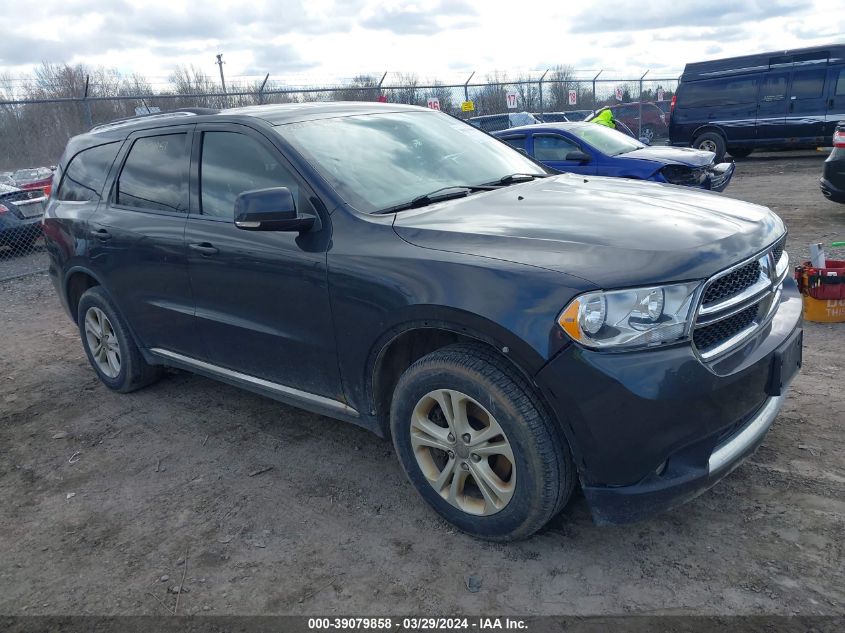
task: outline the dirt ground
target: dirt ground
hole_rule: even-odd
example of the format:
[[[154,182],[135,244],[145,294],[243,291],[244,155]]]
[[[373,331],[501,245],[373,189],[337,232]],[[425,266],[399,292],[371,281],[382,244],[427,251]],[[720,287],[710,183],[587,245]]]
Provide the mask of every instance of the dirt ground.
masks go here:
[[[806,324],[805,365],[762,449],[718,486],[684,507],[632,526],[599,528],[592,524],[583,497],[577,496],[549,527],[528,541],[505,545],[484,543],[455,532],[421,502],[401,473],[390,444],[355,427],[320,417],[197,376],[174,372],[153,387],[128,395],[113,394],[99,383],[84,356],[76,329],[63,313],[46,276],[40,273],[0,284],[0,614],[167,614],[178,603],[179,613],[240,614],[681,614],[843,614],[845,610],[845,448],[845,325]],[[738,162],[737,174],[726,195],[772,206],[789,224],[792,257],[806,256],[808,242],[845,240],[845,206],[825,201],[816,186],[824,154],[808,152],[755,156]],[[481,590],[471,594],[465,585],[468,575],[481,577]]]

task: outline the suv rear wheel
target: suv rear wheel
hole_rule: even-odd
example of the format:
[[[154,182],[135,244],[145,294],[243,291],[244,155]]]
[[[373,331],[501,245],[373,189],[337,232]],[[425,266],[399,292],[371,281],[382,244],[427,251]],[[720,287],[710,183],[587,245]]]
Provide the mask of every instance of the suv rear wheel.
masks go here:
[[[401,464],[411,482],[426,501],[445,519],[463,531],[481,538],[503,541],[527,537],[545,525],[569,500],[575,484],[575,469],[565,440],[536,399],[529,385],[518,373],[492,351],[480,345],[459,344],[436,351],[415,362],[401,377],[394,393],[391,410],[391,428],[394,445]]]
[[[86,355],[101,381],[112,390],[125,393],[139,389],[157,380],[161,374],[161,368],[146,363],[130,334],[127,325],[114,306],[104,289],[98,285],[87,290],[79,300],[77,321]]]
[[[713,132],[707,132],[696,137],[693,143],[693,147],[700,150],[714,152],[716,155],[715,159],[717,163],[722,161],[726,152],[726,145],[725,140],[719,133]]]

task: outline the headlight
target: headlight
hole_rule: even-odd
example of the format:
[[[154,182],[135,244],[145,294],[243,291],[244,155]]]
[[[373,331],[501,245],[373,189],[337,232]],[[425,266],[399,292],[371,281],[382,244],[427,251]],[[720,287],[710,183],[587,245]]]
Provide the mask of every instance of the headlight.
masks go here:
[[[628,348],[658,345],[676,341],[686,336],[695,298],[700,282],[686,283],[625,290],[588,292],[573,299],[559,316],[558,323],[572,339],[588,347],[597,348]]]

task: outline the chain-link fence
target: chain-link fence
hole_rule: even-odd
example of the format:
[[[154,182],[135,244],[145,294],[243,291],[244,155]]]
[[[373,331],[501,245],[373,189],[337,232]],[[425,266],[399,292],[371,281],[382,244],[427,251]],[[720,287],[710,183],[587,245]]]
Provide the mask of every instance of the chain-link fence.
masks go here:
[[[316,85],[293,85],[262,78],[234,78],[225,90],[197,69],[179,69],[163,84],[151,84],[139,76],[125,77],[101,70],[89,75],[83,67],[43,65],[32,78],[0,78],[0,280],[47,268],[39,225],[45,193],[49,193],[51,173],[69,138],[102,123],[143,114],[193,107],[223,108],[274,103],[323,101],[380,101],[433,107],[466,120],[481,116],[528,112],[538,120],[562,120],[553,114],[565,112],[570,119],[579,116],[572,111],[591,111],[607,105],[634,132],[656,142],[668,136],[666,108],[677,86],[677,78],[626,78],[606,72],[575,71],[566,67],[512,77],[500,71],[479,76],[475,73],[438,80],[422,80],[415,74],[392,73],[361,75],[340,83]],[[524,116],[513,120],[532,121]]]

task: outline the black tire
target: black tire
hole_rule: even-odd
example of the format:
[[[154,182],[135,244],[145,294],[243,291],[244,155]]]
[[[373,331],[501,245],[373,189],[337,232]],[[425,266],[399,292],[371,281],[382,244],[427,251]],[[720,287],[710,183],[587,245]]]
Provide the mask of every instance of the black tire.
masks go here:
[[[696,137],[693,143],[694,148],[708,151],[712,151],[716,154],[715,158],[716,162],[721,162],[725,156],[726,150],[726,143],[724,138],[721,134],[714,132],[707,132]]]
[[[99,378],[108,388],[121,393],[131,392],[153,383],[161,376],[162,370],[160,366],[149,365],[142,356],[130,333],[125,321],[113,304],[106,291],[99,285],[87,290],[79,300],[77,315],[77,321],[84,350],[88,359]],[[105,314],[114,333],[119,348],[120,368],[115,377],[107,376],[96,362],[90,348],[85,329],[85,318],[91,308],[97,308]]]
[[[656,137],[656,133],[654,129],[651,125],[643,125],[640,134],[640,136],[648,139],[650,145],[653,143]]]
[[[529,384],[519,373],[491,349],[479,344],[457,344],[436,351],[418,360],[401,375],[393,395],[390,424],[394,446],[405,473],[421,495],[442,517],[459,529],[473,536],[494,541],[509,541],[528,537],[541,528],[566,505],[572,494],[577,476],[568,445],[560,430],[541,405]],[[429,483],[418,462],[411,444],[411,421],[415,406],[429,393],[439,389],[457,390],[486,407],[502,429],[513,452],[516,477],[511,499],[500,510],[485,516],[472,514],[452,505]]]
[[[743,147],[741,148],[729,148],[728,153],[735,158],[745,158],[749,156],[752,152],[752,148]]]

